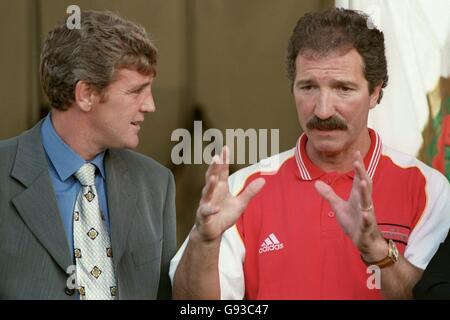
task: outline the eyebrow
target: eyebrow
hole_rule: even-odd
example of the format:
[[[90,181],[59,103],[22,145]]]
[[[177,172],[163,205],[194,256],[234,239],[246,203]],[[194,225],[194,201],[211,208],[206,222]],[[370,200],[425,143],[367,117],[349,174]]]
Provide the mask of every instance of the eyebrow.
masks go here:
[[[306,79],[304,80],[300,80],[295,83],[296,86],[307,85],[315,84],[315,81],[314,81],[310,79]]]
[[[331,83],[334,86],[342,86],[357,87],[358,85],[358,84],[352,81],[346,80],[332,80]],[[305,80],[300,80],[295,83],[296,86],[299,86],[316,84],[317,82],[311,79],[303,79]]]
[[[352,81],[344,80],[333,80],[331,81],[332,85],[337,86],[354,87],[358,87],[358,84]]]
[[[147,86],[151,84],[151,81],[148,81],[142,84],[138,85],[137,85],[128,90],[128,92],[132,92],[141,90]]]

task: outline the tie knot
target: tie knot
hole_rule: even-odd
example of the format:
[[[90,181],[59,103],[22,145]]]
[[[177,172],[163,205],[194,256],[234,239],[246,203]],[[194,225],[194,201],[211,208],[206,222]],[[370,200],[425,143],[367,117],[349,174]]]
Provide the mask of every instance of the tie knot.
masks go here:
[[[85,164],[79,168],[75,174],[75,176],[83,186],[90,186],[95,184],[95,172],[96,168],[93,164],[89,163]]]

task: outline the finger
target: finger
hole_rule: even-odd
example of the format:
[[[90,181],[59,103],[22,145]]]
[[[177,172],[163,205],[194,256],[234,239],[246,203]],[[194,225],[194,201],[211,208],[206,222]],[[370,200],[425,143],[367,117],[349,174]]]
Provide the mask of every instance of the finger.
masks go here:
[[[203,189],[202,192],[201,202],[207,202],[211,200],[213,194],[218,181],[217,176],[213,175],[209,177],[206,184]]]
[[[328,202],[335,212],[339,212],[338,208],[343,202],[343,201],[334,191],[330,186],[325,183],[321,181],[317,181],[314,185],[316,189],[323,198]]]
[[[373,204],[371,196],[371,191],[370,193],[369,187],[366,181],[364,180],[363,180],[360,182],[361,206],[362,211],[373,211]],[[364,210],[367,208],[369,208],[368,210]]]
[[[355,153],[355,161],[354,165],[355,171],[355,176],[358,176],[359,179],[356,180],[358,186],[360,198],[360,206],[363,208],[370,208],[372,205],[372,199],[371,195],[372,189],[372,183],[370,178],[365,168],[362,157],[359,151]]]
[[[229,164],[230,161],[229,156],[229,152],[230,154],[229,148],[226,144],[225,146],[223,146],[221,153],[221,158],[222,162],[220,163],[225,164]]]
[[[356,203],[360,203],[360,183],[361,177],[360,172],[356,169],[359,165],[360,159],[360,154],[358,150],[354,155],[354,160],[353,164],[354,172],[354,176],[353,180],[351,193],[350,198],[351,199],[355,200]]]
[[[222,181],[226,181],[228,179],[229,175],[229,150],[228,146],[225,145],[222,149],[220,158],[221,162],[220,167],[219,179]]]
[[[371,180],[365,168],[365,166],[361,155],[359,151],[358,150],[355,154],[355,161],[354,163],[355,175],[357,175],[360,180],[366,180],[370,186],[371,183]]]
[[[350,196],[348,200],[351,202],[360,203],[360,197],[361,199],[360,192],[361,194],[360,185],[360,181],[359,175],[356,170],[357,169],[354,169],[354,177],[352,185],[352,188]],[[355,163],[354,162],[354,167],[355,167]]]
[[[212,159],[210,164],[205,174],[205,183],[207,183],[209,179],[210,176],[214,175],[218,175],[220,171],[220,163],[221,161],[219,156],[217,155],[215,155]]]
[[[262,189],[265,183],[265,179],[263,178],[258,178],[251,182],[238,197],[239,200],[244,207],[246,207],[251,199]]]

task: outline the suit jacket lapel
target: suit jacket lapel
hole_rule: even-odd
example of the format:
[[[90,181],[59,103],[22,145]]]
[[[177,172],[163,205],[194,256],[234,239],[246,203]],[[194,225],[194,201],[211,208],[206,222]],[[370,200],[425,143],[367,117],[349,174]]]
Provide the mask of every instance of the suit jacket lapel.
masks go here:
[[[135,190],[130,174],[130,172],[124,159],[122,159],[117,151],[113,150],[109,150],[105,157],[106,180],[107,188],[108,209],[110,218],[111,230],[111,240],[113,251],[113,258],[116,271],[117,266],[126,248],[126,242],[131,224],[134,222],[137,211],[137,194],[132,190]]]
[[[19,138],[16,157],[11,176],[23,184],[26,189],[11,200],[15,207],[31,231],[48,251],[62,269],[66,270],[69,265],[73,264],[67,239],[62,222],[48,170],[48,164],[42,144],[40,130],[42,120],[33,128],[25,133]]]

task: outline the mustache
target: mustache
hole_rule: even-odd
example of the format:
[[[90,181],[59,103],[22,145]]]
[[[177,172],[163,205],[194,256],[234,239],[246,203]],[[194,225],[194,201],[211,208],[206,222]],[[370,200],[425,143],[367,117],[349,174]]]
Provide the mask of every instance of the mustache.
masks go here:
[[[348,128],[347,124],[342,120],[338,118],[335,116],[333,116],[324,120],[321,119],[315,116],[314,116],[307,122],[306,127],[310,130],[316,129],[319,130],[347,130]]]

